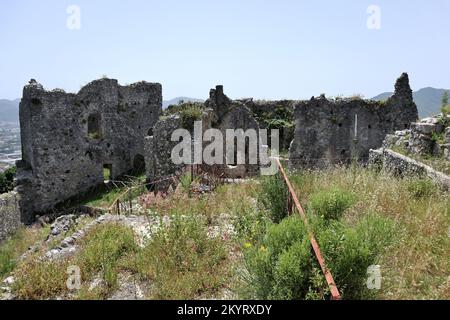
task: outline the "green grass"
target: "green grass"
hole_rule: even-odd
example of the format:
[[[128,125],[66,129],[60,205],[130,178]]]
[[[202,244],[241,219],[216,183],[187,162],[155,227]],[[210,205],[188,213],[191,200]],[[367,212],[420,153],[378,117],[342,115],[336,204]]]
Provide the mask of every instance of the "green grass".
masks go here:
[[[100,208],[109,208],[113,203],[126,189],[126,187],[121,187],[123,188],[114,188],[107,191],[103,193],[94,194],[89,197],[89,198],[91,198],[84,203],[88,206]]]
[[[137,254],[137,271],[139,275],[153,284],[154,288],[150,297],[157,299],[193,299],[211,295],[217,292],[227,283],[229,270],[228,271],[227,252],[223,242],[220,238],[213,239],[208,237],[205,222],[194,216],[174,216],[170,224],[155,234],[150,243]]]
[[[116,289],[119,275],[125,272],[148,284],[147,298],[166,299],[193,299],[219,297],[224,289],[230,290],[242,298],[301,299],[329,299],[329,293],[321,271],[310,249],[303,224],[298,217],[286,218],[282,216],[274,224],[271,208],[284,208],[279,185],[274,181],[261,179],[255,183],[219,186],[212,194],[188,196],[184,191],[159,200],[151,204],[150,209],[160,215],[169,215],[173,222],[158,231],[144,247],[136,246],[133,232],[128,228],[114,224],[93,229],[80,244],[79,250],[71,259],[49,263],[30,258],[16,266],[3,263],[18,276],[15,292],[23,299],[45,299],[68,295],[65,286],[67,265],[76,264],[82,268],[83,288],[72,298],[85,299],[106,299]],[[355,166],[351,168],[336,168],[320,171],[307,171],[291,176],[291,180],[309,217],[311,225],[340,291],[345,299],[450,299],[450,284],[448,280],[450,245],[448,230],[450,223],[450,196],[426,180],[411,178],[401,179]],[[229,238],[210,238],[207,231],[223,219],[229,219],[237,233]],[[381,266],[382,280],[381,290],[368,290],[365,285],[367,278],[367,266],[376,264]],[[99,275],[106,285],[89,291],[89,283]],[[262,194],[280,203],[262,205]],[[12,241],[8,248],[6,252],[17,246]]]
[[[146,188],[141,185],[145,183],[145,174],[137,177],[130,177],[131,181],[123,181],[127,183],[127,187],[117,181],[117,187],[105,187],[86,195],[83,199],[79,201],[82,204],[93,207],[106,209],[110,207],[118,197],[124,194],[128,187],[132,187],[130,198],[134,199],[143,193],[146,192]]]
[[[36,242],[44,239],[48,233],[48,228],[44,228],[40,229],[36,228],[24,228],[17,231],[8,239],[0,243],[0,279],[5,276],[9,273],[14,270],[17,265],[17,261],[20,256],[25,253],[28,248]]]
[[[81,245],[83,249],[75,260],[75,265],[79,265],[85,275],[92,275],[100,272],[104,281],[109,288],[115,288],[117,284],[117,275],[118,273],[117,266],[119,258],[129,252],[133,252],[137,249],[134,237],[134,232],[129,228],[119,224],[108,224],[98,226],[95,230],[91,231]]]

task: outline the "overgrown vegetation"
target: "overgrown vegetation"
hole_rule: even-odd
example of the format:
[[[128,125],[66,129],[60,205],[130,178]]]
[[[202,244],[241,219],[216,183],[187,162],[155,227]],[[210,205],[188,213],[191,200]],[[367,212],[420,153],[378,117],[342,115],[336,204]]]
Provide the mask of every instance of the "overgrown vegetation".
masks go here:
[[[277,177],[267,177],[246,184],[221,186],[213,193],[188,196],[188,189],[180,188],[169,196],[154,196],[143,202],[144,213],[166,220],[147,242],[136,244],[136,236],[131,229],[117,224],[104,225],[93,230],[79,244],[79,249],[74,256],[59,261],[45,262],[39,259],[37,254],[16,266],[4,264],[5,275],[12,270],[17,278],[14,291],[21,299],[43,299],[59,297],[85,299],[106,299],[117,290],[120,274],[132,274],[132,280],[149,284],[146,298],[180,299],[221,298],[224,291],[233,292],[232,298],[287,299],[330,299],[329,290],[311,247],[305,226],[297,214],[287,218],[286,188]],[[320,171],[306,171],[289,177],[307,213],[310,224],[329,268],[344,299],[450,299],[450,284],[448,280],[450,245],[448,230],[450,223],[450,201],[447,193],[440,190],[427,180],[412,178],[401,179],[355,166],[351,168],[336,168]],[[66,286],[68,265],[79,265],[82,271],[83,285],[79,292],[68,292]],[[367,289],[368,269],[370,265],[379,265],[382,277],[381,290]],[[216,227],[222,220],[233,226],[231,231],[217,234]],[[1,245],[0,254],[16,246],[12,243],[8,246]],[[91,288],[94,279],[101,279],[101,285]]]
[[[49,299],[61,295],[68,294],[67,283],[68,275],[67,271],[69,266],[77,266],[80,268],[83,281],[93,280],[95,276],[99,275],[102,282],[97,291],[97,295],[105,299],[109,293],[116,288],[117,283],[118,265],[121,257],[130,252],[136,251],[136,246],[134,242],[134,234],[132,230],[120,224],[105,224],[97,227],[90,231],[81,245],[81,250],[74,256],[69,258],[50,261],[46,260],[42,261],[36,255],[29,257],[26,261],[19,265],[15,273],[17,277],[13,287],[15,294],[21,299]],[[83,288],[81,292],[86,292],[87,288]]]
[[[324,191],[319,192],[313,195],[310,200],[309,204],[312,211],[315,214],[319,217],[326,220],[339,220],[342,216],[345,210],[349,208],[353,204],[355,199],[354,195],[349,192],[342,190],[338,188],[332,188],[332,189]]]
[[[0,244],[0,279],[5,276],[10,272],[17,266],[18,258],[32,245],[36,242],[43,239],[48,231],[47,227],[43,229],[31,228],[24,228],[18,230],[11,237]]]
[[[360,234],[356,239],[363,239],[365,243],[379,243],[380,252],[375,264],[380,265],[382,276],[382,289],[369,292],[374,298],[391,299],[450,299],[450,285],[448,278],[448,270],[450,270],[450,237],[448,237],[448,227],[450,223],[448,192],[441,191],[428,181],[415,178],[399,179],[383,173],[378,173],[362,168],[351,169],[336,168],[319,172],[306,172],[292,178],[302,202],[309,208],[309,204],[314,195],[333,188],[338,188],[356,196],[355,202],[344,213],[340,221],[329,224],[332,229],[330,237],[334,237],[336,228],[352,229],[351,233]],[[324,242],[325,237],[321,232],[317,232],[320,244],[340,290],[343,284],[339,278],[341,273],[334,263],[333,252]],[[344,285],[343,290],[346,298],[350,289]],[[367,252],[374,252],[370,245],[366,247]],[[368,233],[362,232],[361,228],[372,231]],[[378,238],[366,238],[369,234]],[[348,239],[348,230],[343,239]]]
[[[16,167],[12,167],[7,169],[2,173],[0,171],[0,194],[9,192],[13,190],[15,186],[14,180],[16,173]]]
[[[154,287],[151,297],[158,299],[189,299],[216,292],[223,286],[228,272],[227,257],[227,250],[220,239],[209,237],[204,219],[192,216],[175,215],[169,225],[157,232],[137,256],[137,272],[144,278],[153,283]]]
[[[287,187],[283,181],[277,176],[266,176],[261,179],[261,187],[260,192],[258,196],[258,201],[267,212],[269,217],[274,223],[278,223],[288,215],[288,204],[287,199],[288,191]]]
[[[450,113],[450,106],[449,102],[448,91],[445,91],[442,97],[441,110],[442,114],[445,116],[449,115]]]
[[[355,203],[356,199],[352,192],[336,187],[332,187],[312,193],[308,203],[308,212],[315,234],[327,260],[327,266],[332,270],[339,288],[344,298],[353,299],[370,298],[370,293],[366,286],[367,270],[369,266],[376,264],[385,246],[390,244],[390,235],[393,230],[393,224],[389,219],[371,214],[357,222],[356,225],[340,221],[345,211]],[[308,233],[299,215],[281,219],[279,224],[273,223],[268,225],[266,234],[259,243],[248,245],[245,254],[246,267],[248,274],[244,281],[248,287],[246,291],[250,298],[265,299],[329,299],[329,292],[316,259],[312,251]],[[267,187],[264,183],[261,188],[262,195]],[[296,182],[304,179],[297,177]]]
[[[88,235],[82,244],[83,249],[76,258],[74,264],[80,266],[80,269],[83,270],[85,278],[97,274],[99,271],[109,291],[117,286],[118,262],[120,258],[126,254],[137,250],[134,237],[134,232],[129,228],[119,224],[107,224],[99,226]]]
[[[309,291],[311,283],[310,278],[311,267],[313,262],[311,255],[309,240],[303,224],[299,217],[296,216],[284,219],[280,224],[270,224],[267,229],[267,233],[259,244],[248,246],[245,252],[245,263],[248,274],[245,279],[247,287],[246,290],[250,298],[265,299],[304,299]]]
[[[289,149],[289,145],[293,138],[295,128],[294,123],[294,107],[292,101],[278,101],[276,106],[272,108],[268,111],[259,111],[258,109],[252,110],[254,112],[256,120],[260,123],[263,128],[270,129],[278,129],[280,134],[280,140],[281,144],[280,147],[281,151],[285,151]],[[270,131],[269,132],[268,142],[270,147]]]
[[[179,105],[172,105],[167,108],[164,112],[163,116],[167,116],[177,114],[181,117],[182,121],[182,127],[188,130],[193,130],[194,122],[202,120],[203,109],[204,111],[204,106],[202,103],[194,102],[188,102],[180,101]]]

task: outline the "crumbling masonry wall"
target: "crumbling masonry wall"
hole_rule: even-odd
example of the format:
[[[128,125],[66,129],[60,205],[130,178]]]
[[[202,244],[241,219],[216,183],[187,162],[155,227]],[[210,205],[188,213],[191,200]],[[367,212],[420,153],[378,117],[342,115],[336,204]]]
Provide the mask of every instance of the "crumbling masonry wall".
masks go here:
[[[217,129],[221,132],[224,139],[222,164],[218,164],[207,166],[203,164],[202,169],[221,173],[223,177],[237,178],[241,178],[258,174],[260,168],[259,159],[251,164],[247,160],[245,165],[236,163],[228,165],[232,161],[226,158],[226,143],[225,139],[227,129],[242,129],[244,133],[249,129],[254,129],[258,135],[260,127],[251,110],[247,107],[245,102],[240,100],[231,100],[223,93],[223,86],[218,86],[210,91],[210,97],[204,104],[201,118],[203,127],[201,128],[202,134],[208,129],[213,128]],[[185,128],[180,114],[173,114],[167,117],[163,117],[157,122],[151,135],[145,138],[145,155],[147,176],[147,180],[150,182],[166,178],[182,171],[185,165],[175,165],[171,158],[172,149],[180,142],[171,140],[172,133],[176,130],[181,128],[188,129],[193,137],[193,133],[191,129]],[[249,139],[245,141],[246,154],[245,157],[246,161],[250,152]],[[259,137],[257,137],[258,141],[256,147],[257,157],[260,148],[259,141]],[[209,141],[203,141],[203,148],[209,144]]]
[[[402,74],[396,83],[394,95],[386,101],[380,102],[353,98],[329,100],[323,96],[306,101],[298,102],[294,110],[295,126],[294,139],[291,146],[289,156],[291,169],[297,169],[305,167],[321,167],[331,164],[348,163],[355,159],[367,161],[370,150],[380,148],[387,133],[408,128],[410,124],[418,119],[418,112],[412,96],[412,92],[407,74]]]
[[[46,91],[40,84],[33,80],[23,89],[23,96],[20,106],[20,118],[23,160],[18,163],[18,191],[21,197],[22,222],[29,223],[33,221],[35,214],[51,210],[54,206],[88,191],[93,187],[104,183],[104,168],[108,168],[113,179],[132,170],[138,166],[143,166],[144,140],[158,119],[162,108],[162,90],[160,84],[141,82],[127,86],[120,86],[115,79],[101,79],[89,83],[76,94],[66,93],[61,90]]]
[[[20,214],[18,197],[17,192],[13,191],[12,192],[3,194],[0,195],[0,240],[2,240],[13,233],[20,228],[21,224],[20,219]]]

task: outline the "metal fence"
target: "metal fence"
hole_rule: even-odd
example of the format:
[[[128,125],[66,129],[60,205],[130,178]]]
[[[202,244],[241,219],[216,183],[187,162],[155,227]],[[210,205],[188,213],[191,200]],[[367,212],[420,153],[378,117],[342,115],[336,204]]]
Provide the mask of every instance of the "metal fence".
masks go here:
[[[219,168],[209,166],[197,165],[189,165],[175,175],[149,182],[127,186],[125,190],[117,197],[108,209],[109,214],[122,215],[126,215],[133,214],[133,200],[146,193],[163,194],[167,193],[170,186],[175,187],[180,184],[182,175],[190,174],[191,181],[195,181],[197,186],[193,188],[192,193],[202,193],[212,191],[218,186],[224,184],[225,180],[222,173]]]

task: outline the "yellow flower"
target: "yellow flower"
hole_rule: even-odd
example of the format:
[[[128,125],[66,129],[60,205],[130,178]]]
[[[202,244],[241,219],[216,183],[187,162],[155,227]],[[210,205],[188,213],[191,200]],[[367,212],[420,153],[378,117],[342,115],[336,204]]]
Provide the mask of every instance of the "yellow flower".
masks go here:
[[[252,245],[252,244],[248,242],[247,241],[244,245],[245,248],[247,249],[253,246]]]
[[[267,251],[267,248],[265,246],[261,246],[260,249],[260,251]]]

